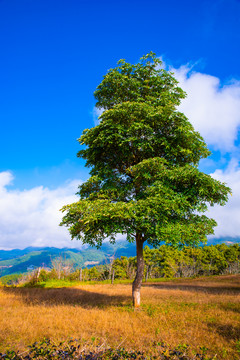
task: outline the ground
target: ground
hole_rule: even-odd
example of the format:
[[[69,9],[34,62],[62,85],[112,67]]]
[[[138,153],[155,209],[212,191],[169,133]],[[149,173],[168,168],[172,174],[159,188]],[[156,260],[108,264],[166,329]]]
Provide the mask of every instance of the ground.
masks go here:
[[[225,276],[162,282],[152,282],[144,283],[142,289],[142,305],[140,310],[133,310],[131,303],[131,284],[113,284],[82,285],[66,288],[15,288],[5,287],[0,288],[0,353],[10,349],[24,351],[28,345],[45,337],[57,342],[71,337],[80,341],[82,345],[96,343],[114,347],[122,346],[129,349],[146,350],[153,353],[160,344],[165,343],[171,348],[178,346],[183,349],[188,344],[191,353],[203,352],[212,358],[232,360],[240,358],[240,275]]]

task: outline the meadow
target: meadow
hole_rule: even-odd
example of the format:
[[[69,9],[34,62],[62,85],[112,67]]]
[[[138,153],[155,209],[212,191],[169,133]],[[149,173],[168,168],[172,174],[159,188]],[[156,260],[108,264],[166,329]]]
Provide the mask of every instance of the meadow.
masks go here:
[[[131,303],[131,284],[82,284],[69,287],[47,288],[0,287],[0,352],[11,350],[25,352],[28,345],[45,338],[50,339],[56,343],[71,338],[78,339],[82,348],[98,346],[131,349],[145,351],[149,354],[154,354],[164,343],[167,348],[187,349],[193,359],[196,353],[204,354],[206,359],[220,359],[235,360],[240,358],[240,275],[230,275],[228,276],[216,276],[193,279],[178,279],[174,281],[154,282],[144,283],[142,287],[142,304],[140,310],[133,310]]]

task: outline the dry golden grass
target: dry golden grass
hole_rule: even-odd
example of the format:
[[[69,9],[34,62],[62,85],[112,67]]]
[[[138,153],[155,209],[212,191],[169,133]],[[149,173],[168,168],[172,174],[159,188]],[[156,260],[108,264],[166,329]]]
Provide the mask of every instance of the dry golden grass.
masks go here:
[[[231,360],[240,358],[240,324],[240,276],[235,275],[201,279],[159,283],[147,283],[142,286],[142,308],[134,312],[131,305],[131,285],[88,285],[71,288],[45,289],[35,288],[0,288],[0,352],[7,349],[24,350],[26,346],[45,337],[50,338],[57,342],[71,337],[94,342],[95,341],[111,346],[123,346],[127,348],[152,351],[158,342],[164,341],[172,347],[179,345],[188,344],[193,351],[197,351],[201,347],[208,348],[207,353],[213,357],[217,353],[216,359],[224,359]]]

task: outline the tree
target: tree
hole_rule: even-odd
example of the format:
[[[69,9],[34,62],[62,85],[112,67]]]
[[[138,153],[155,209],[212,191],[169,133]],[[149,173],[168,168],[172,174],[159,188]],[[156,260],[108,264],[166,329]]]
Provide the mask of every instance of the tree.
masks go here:
[[[161,68],[161,61],[151,52],[140,59],[139,63],[132,64],[120,59],[117,67],[109,70],[94,93],[97,107],[104,110],[99,118],[100,124],[84,131],[78,142],[85,147],[78,152],[78,156],[86,160],[86,166],[91,168],[89,179],[79,187],[80,200],[61,209],[65,214],[60,225],[68,226],[72,237],[90,245],[100,247],[104,238],[109,238],[109,242],[115,242],[118,233],[124,234],[129,242],[136,241],[137,259],[137,271],[132,289],[133,303],[135,307],[140,306],[140,291],[144,270],[143,247],[144,241],[157,247],[162,241],[175,245],[191,245],[206,241],[206,235],[212,234],[217,222],[200,213],[207,211],[207,205],[216,203],[222,205],[226,203],[230,189],[222,183],[199,171],[197,167],[201,158],[206,158],[210,153],[202,137],[195,130],[184,114],[176,110],[181,100],[186,96],[171,73]]]

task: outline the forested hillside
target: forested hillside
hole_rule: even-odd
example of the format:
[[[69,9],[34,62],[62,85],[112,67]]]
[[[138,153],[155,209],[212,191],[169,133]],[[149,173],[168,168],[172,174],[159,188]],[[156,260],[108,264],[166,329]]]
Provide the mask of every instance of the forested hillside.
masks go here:
[[[240,244],[229,245],[223,244],[214,245],[194,248],[190,247],[184,247],[180,249],[165,245],[160,246],[158,249],[151,249],[146,245],[144,249],[144,257],[145,265],[144,274],[145,280],[150,278],[154,279],[159,278],[176,278],[195,277],[205,275],[240,274]],[[109,264],[97,266],[83,270],[83,278],[86,280],[105,280],[111,278],[113,274],[115,279],[133,279],[136,273],[136,257],[127,257],[123,256],[116,259]],[[74,280],[79,280],[79,270],[69,275],[69,279]]]

